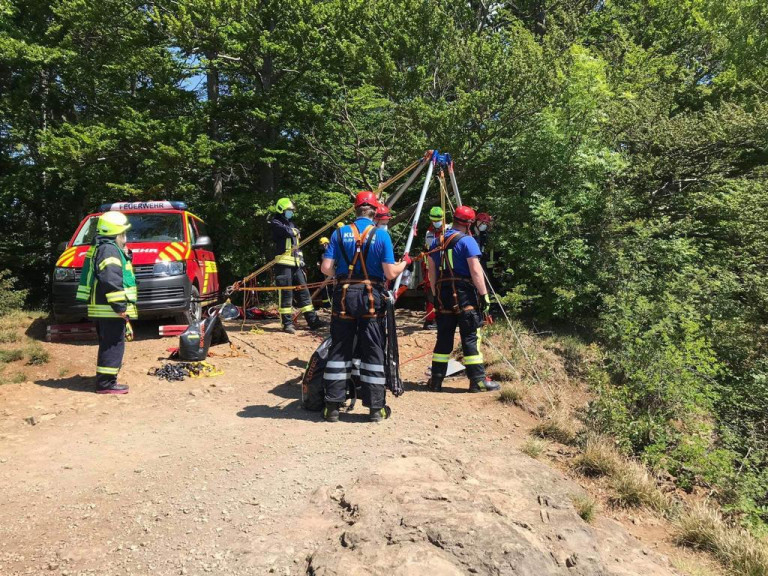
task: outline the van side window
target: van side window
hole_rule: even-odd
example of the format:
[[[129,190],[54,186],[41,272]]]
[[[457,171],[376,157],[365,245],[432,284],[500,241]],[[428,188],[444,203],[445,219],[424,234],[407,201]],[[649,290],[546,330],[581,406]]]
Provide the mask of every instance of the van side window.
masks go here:
[[[195,218],[194,221],[196,227],[198,232],[199,236],[208,236],[205,223],[200,220]]]
[[[187,223],[189,242],[190,244],[194,244],[197,239],[197,234],[195,228],[193,224],[193,218],[188,216]]]

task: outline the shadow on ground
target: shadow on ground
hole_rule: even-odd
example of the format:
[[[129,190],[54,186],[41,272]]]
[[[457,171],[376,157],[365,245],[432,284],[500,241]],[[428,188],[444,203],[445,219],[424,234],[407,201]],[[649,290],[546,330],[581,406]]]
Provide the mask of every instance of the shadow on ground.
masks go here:
[[[289,419],[320,423],[323,422],[322,413],[318,412],[308,411],[302,408],[299,399],[286,405],[278,405],[274,406],[262,405],[251,405],[245,407],[236,414],[242,418],[271,419]],[[342,409],[340,416],[340,422],[355,423],[370,423],[370,418],[368,410],[364,408],[360,408],[355,412],[347,412]]]
[[[439,394],[468,393],[469,384],[465,380],[461,380],[457,379],[456,381],[446,380],[443,384],[441,392],[434,392],[428,389],[425,383],[409,381],[404,382],[404,387],[407,392],[411,392],[435,394]]]
[[[250,405],[245,407],[236,415],[243,418],[273,419],[290,419],[308,421],[320,421],[321,417],[319,412],[310,412],[302,408],[299,399],[287,404],[282,404],[273,406],[265,405]]]
[[[269,392],[281,398],[292,399],[300,399],[301,393],[301,388],[300,384],[302,379],[301,377],[296,377],[276,386]]]
[[[37,380],[33,382],[40,386],[57,389],[64,389],[79,392],[84,392],[95,393],[96,387],[96,378],[93,376],[74,375],[66,378],[49,379]]]

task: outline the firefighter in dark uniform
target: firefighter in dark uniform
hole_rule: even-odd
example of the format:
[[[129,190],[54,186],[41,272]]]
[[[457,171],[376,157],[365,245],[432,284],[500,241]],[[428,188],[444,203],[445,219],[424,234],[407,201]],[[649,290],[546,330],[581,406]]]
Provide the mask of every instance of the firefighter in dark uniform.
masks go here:
[[[275,214],[269,219],[274,244],[275,256],[274,276],[276,286],[305,286],[301,288],[296,288],[296,305],[307,321],[311,330],[322,328],[325,324],[317,315],[312,304],[310,292],[306,286],[307,281],[304,269],[303,255],[299,247],[300,234],[299,230],[291,221],[295,212],[295,206],[289,198],[282,198],[277,201],[275,208]],[[288,333],[295,334],[292,306],[294,289],[279,290],[278,314],[280,314],[283,330]]]
[[[432,292],[428,275],[428,271],[426,262],[422,260],[422,269],[423,279],[422,283],[426,296],[426,314],[423,327],[424,330],[437,330],[435,309]],[[440,206],[435,206],[430,211],[429,215],[430,225],[427,230],[425,238],[425,247],[428,252],[436,239],[442,232],[442,228],[444,212]]]
[[[130,341],[134,337],[129,318],[137,318],[137,292],[130,254],[125,250],[126,232],[130,227],[127,217],[120,212],[110,211],[101,215],[97,222],[97,234],[86,255],[76,298],[81,301],[87,301],[88,317],[96,323],[99,344],[97,362],[97,394],[128,394],[128,386],[116,382],[122,364],[126,339]]]
[[[378,204],[375,194],[365,190],[355,197],[356,220],[352,223],[334,231],[323,259],[322,273],[336,278],[333,300],[331,327],[332,342],[323,378],[325,394],[324,420],[335,423],[339,418],[339,409],[346,398],[347,381],[351,376],[356,339],[360,357],[360,376],[363,404],[369,408],[371,421],[379,421],[390,416],[392,410],[386,405],[385,344],[381,319],[385,312],[384,281],[397,278],[412,260],[406,253],[400,263],[395,263],[392,242],[388,232],[375,226],[373,219]]]
[[[479,350],[479,339],[476,331],[484,324],[484,317],[491,305],[480,261],[481,252],[477,243],[468,233],[468,229],[475,218],[475,211],[465,205],[455,209],[452,229],[446,231],[442,239],[438,236],[430,249],[435,250],[428,260],[429,281],[436,299],[437,317],[437,338],[433,353],[431,377],[427,387],[434,391],[441,391],[453,346],[455,330],[459,328],[463,352],[463,361],[470,384],[470,392],[497,391],[500,385],[486,378],[482,354]]]

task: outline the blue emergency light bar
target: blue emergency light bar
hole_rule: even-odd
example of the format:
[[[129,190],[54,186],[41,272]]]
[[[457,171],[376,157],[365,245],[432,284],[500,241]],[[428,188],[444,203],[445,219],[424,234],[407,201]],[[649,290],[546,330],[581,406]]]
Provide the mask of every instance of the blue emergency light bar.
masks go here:
[[[146,201],[142,202],[122,202],[102,204],[99,208],[99,212],[113,211],[136,210],[169,210],[173,209],[180,210],[186,210],[188,207],[186,202],[178,201]]]

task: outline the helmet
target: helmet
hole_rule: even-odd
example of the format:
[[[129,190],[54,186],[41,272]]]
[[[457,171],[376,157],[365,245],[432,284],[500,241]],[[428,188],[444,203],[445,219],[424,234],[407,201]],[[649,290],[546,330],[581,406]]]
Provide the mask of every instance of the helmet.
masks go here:
[[[275,206],[275,211],[280,214],[283,214],[287,210],[294,210],[295,212],[295,207],[292,201],[289,198],[285,197],[284,198],[280,198],[277,202]]]
[[[131,226],[125,214],[117,211],[109,211],[102,214],[99,218],[97,224],[97,233],[103,236],[117,236],[128,230]]]
[[[384,221],[389,221],[391,218],[390,210],[388,206],[381,204],[377,209],[373,220]]]
[[[435,206],[430,210],[429,217],[431,221],[443,220],[444,213],[441,207],[439,206]]]
[[[354,204],[355,208],[366,205],[376,207],[379,205],[376,196],[373,192],[369,191],[361,191],[356,195]]]
[[[319,242],[321,246],[325,246],[329,244],[330,242],[330,240],[326,237],[321,237],[319,241]]]
[[[341,221],[336,224],[336,227],[339,229],[343,228],[345,224],[343,223],[345,222]]]
[[[484,213],[478,213],[476,216],[476,220],[478,223],[482,223],[491,224],[492,222],[492,217],[487,213],[482,212]]]
[[[461,223],[470,223],[475,220],[475,211],[471,208],[467,206],[460,206],[455,209],[454,214],[454,220]]]

